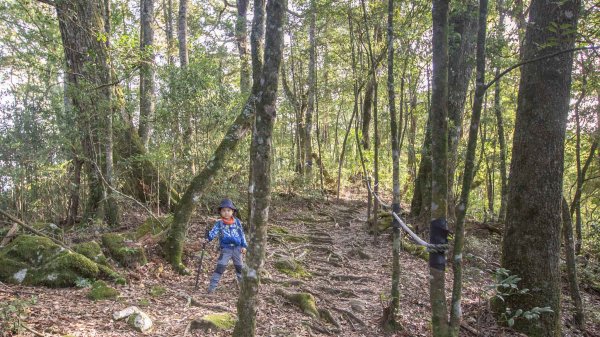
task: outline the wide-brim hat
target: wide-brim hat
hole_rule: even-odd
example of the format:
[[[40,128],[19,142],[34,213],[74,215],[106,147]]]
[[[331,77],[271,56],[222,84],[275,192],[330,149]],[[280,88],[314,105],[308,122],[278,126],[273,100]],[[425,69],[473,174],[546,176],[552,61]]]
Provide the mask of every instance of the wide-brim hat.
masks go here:
[[[230,199],[223,199],[218,208],[219,213],[220,212],[222,208],[229,208],[233,210],[233,211],[237,211],[237,209],[233,203]]]

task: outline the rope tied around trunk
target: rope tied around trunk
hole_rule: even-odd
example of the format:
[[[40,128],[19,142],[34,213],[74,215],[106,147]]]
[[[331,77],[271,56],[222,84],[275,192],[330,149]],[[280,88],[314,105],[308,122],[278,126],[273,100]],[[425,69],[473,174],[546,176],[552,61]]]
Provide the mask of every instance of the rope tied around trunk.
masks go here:
[[[442,254],[446,252],[449,248],[449,244],[435,244],[429,243],[421,238],[411,230],[401,218],[398,214],[393,211],[391,205],[386,204],[371,188],[370,184],[368,180],[366,180],[367,186],[371,192],[378,200],[380,204],[385,210],[389,211],[394,218],[398,223],[403,230],[414,240],[416,244],[426,247],[428,252],[433,253],[438,253]]]

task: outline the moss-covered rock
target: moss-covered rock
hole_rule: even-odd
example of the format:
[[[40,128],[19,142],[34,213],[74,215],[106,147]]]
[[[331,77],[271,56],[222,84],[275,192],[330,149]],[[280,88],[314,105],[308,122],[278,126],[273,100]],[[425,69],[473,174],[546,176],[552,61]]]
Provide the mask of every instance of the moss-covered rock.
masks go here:
[[[312,294],[308,293],[288,293],[280,289],[276,292],[280,295],[285,298],[293,304],[298,307],[306,314],[312,317],[319,318],[320,316],[319,310],[317,308],[316,302]]]
[[[88,299],[95,301],[107,299],[115,299],[120,294],[117,290],[113,288],[108,286],[105,282],[101,281],[94,282],[90,291],[87,295]]]
[[[274,263],[274,267],[279,271],[291,277],[295,278],[299,278],[310,277],[311,275],[302,265],[295,260],[291,258],[283,258],[278,260]]]
[[[0,251],[0,280],[9,283],[29,285],[43,285],[51,287],[66,287],[75,286],[77,281],[82,278],[89,279],[97,278],[99,272],[98,265],[93,261],[83,255],[67,250],[44,237],[28,235],[20,235]]]
[[[229,313],[215,313],[203,316],[200,320],[194,320],[191,324],[191,328],[194,329],[215,330],[215,331],[232,329],[235,326],[237,319],[235,316]]]
[[[107,233],[102,236],[102,243],[112,257],[123,266],[128,267],[133,267],[146,264],[147,262],[146,256],[144,248],[136,244],[134,241],[126,239],[123,235],[116,233]]]
[[[85,242],[73,245],[72,249],[76,252],[85,256],[99,264],[108,265],[107,259],[102,250],[99,244],[95,241],[88,241],[90,242]]]
[[[136,240],[141,238],[149,234],[151,235],[155,235],[160,233],[166,229],[170,226],[173,220],[172,214],[167,216],[158,218],[159,221],[152,217],[150,217],[143,223],[138,227],[134,233],[134,237]]]

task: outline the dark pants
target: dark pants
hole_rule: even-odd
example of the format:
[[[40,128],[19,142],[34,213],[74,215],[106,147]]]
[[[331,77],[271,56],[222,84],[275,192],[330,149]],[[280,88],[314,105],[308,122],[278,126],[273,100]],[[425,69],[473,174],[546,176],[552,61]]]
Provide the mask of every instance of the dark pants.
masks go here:
[[[241,251],[242,247],[238,246],[234,247],[227,247],[221,248],[221,252],[214,272],[211,277],[210,281],[209,290],[213,290],[216,288],[219,281],[228,264],[230,259],[232,259],[235,268],[236,276],[239,283],[242,277],[241,272],[242,272],[243,264]]]

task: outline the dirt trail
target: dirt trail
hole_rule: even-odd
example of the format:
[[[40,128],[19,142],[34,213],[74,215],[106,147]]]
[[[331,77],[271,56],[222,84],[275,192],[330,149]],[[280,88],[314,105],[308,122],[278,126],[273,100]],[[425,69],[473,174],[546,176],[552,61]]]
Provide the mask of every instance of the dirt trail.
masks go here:
[[[257,336],[382,336],[378,321],[389,298],[391,282],[391,241],[389,233],[381,234],[376,243],[364,228],[366,204],[356,201],[342,201],[338,202],[281,197],[274,200],[270,213],[271,221],[264,280],[260,290],[261,303],[258,312]],[[0,302],[16,298],[12,291],[21,292],[21,298],[28,298],[34,293],[38,301],[29,307],[27,326],[51,336],[138,336],[124,323],[111,320],[112,312],[135,304],[151,316],[156,327],[147,335],[164,336],[183,336],[189,321],[214,312],[235,312],[238,292],[231,264],[224,275],[215,294],[207,295],[206,290],[218,254],[216,244],[212,243],[205,258],[199,290],[194,292],[194,275],[182,276],[173,273],[155,251],[150,253],[150,263],[133,271],[119,270],[128,276],[129,285],[116,287],[122,294],[117,300],[93,302],[87,299],[87,289],[49,289],[0,285]],[[518,336],[498,327],[491,318],[482,295],[484,286],[491,283],[490,275],[484,271],[497,256],[484,249],[492,243],[473,240],[470,248],[479,258],[466,259],[463,311],[467,328],[461,331],[461,336],[474,336],[473,331],[478,330],[481,336]],[[430,336],[430,323],[427,262],[404,252],[401,257],[400,320],[405,329],[390,336]],[[335,322],[309,317],[279,294],[282,290],[288,293],[307,292],[315,296],[317,308],[329,310]],[[200,214],[193,220],[185,253],[188,266],[195,268],[194,257],[198,252],[200,239],[206,227],[214,221],[213,217]],[[311,275],[294,279],[274,267],[276,261],[294,259]],[[187,336],[229,336],[230,332],[211,332],[192,330]],[[447,272],[447,293],[450,294],[451,273]],[[164,294],[156,295],[155,289],[164,289]],[[23,336],[34,335],[26,331]]]

